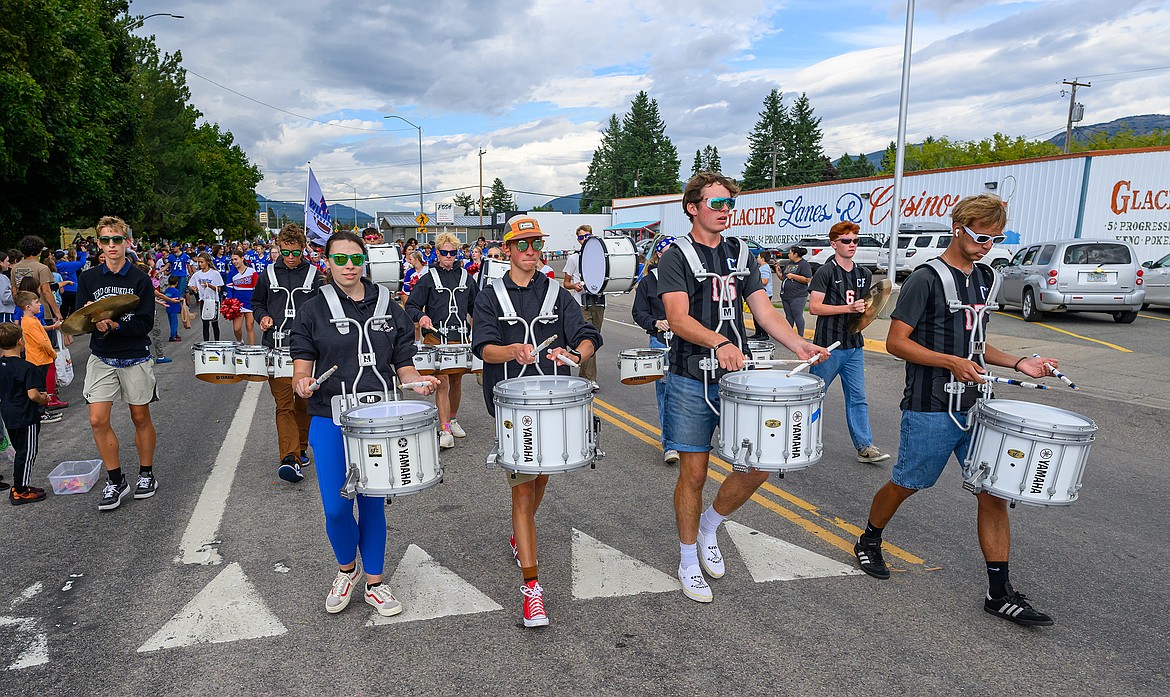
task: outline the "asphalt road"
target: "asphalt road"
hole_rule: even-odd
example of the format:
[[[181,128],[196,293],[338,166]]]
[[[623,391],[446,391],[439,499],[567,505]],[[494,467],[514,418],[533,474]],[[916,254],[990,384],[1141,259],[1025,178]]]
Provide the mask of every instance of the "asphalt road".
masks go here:
[[[166,346],[175,363],[157,367],[162,401],[152,408],[159,433],[159,495],[103,514],[95,510],[101,489],[2,511],[6,543],[0,553],[0,694],[185,694],[797,694],[1164,694],[1167,677],[1165,504],[1170,476],[1164,466],[1170,404],[1133,396],[1163,392],[1167,324],[1152,318],[1121,326],[1087,316],[1045,322],[1082,338],[1001,316],[993,320],[992,341],[1007,349],[1052,352],[1085,390],[1018,391],[1000,396],[1051,404],[1092,417],[1099,425],[1079,500],[1069,507],[1013,510],[1012,582],[1058,621],[1054,627],[1026,630],[983,613],[985,574],[974,531],[975,505],[953,464],[936,487],[911,499],[886,530],[894,576],[886,582],[853,573],[849,546],[890,466],[857,464],[845,429],[841,391],[833,385],[825,402],[824,459],[813,468],[771,480],[719,533],[729,573],[712,583],[716,602],[701,606],[668,589],[678,558],[671,499],[676,472],[660,461],[653,387],[619,384],[617,351],[646,344],[644,334],[629,326],[628,296],[608,308],[597,403],[606,458],[594,469],[554,476],[538,518],[539,555],[551,626],[529,631],[520,626],[519,575],[508,550],[509,496],[502,474],[483,467],[494,429],[473,379],[465,378],[465,401],[458,417],[470,435],[444,454],[445,483],[390,504],[386,572],[407,609],[395,624],[369,624],[373,610],[359,601],[337,616],[321,607],[336,568],[328,546],[313,468],[299,486],[277,480],[275,435],[267,386],[211,385],[194,380],[188,342]],[[877,349],[866,356],[871,419],[878,447],[896,452],[903,366]],[[61,423],[46,426],[38,462],[39,481],[60,460],[96,457],[80,395],[80,378],[62,393],[72,404]],[[114,418],[130,473],[136,464],[123,408]],[[709,502],[727,468],[716,463],[705,493]],[[190,542],[210,521],[214,542],[199,549]],[[73,352],[84,365],[84,339]],[[218,564],[182,563],[214,557]]]

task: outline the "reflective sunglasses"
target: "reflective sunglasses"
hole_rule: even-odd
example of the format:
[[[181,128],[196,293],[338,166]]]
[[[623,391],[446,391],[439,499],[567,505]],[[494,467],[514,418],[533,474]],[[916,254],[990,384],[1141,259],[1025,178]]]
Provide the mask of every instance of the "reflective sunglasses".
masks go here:
[[[725,209],[729,210],[735,208],[735,199],[732,197],[719,197],[717,198],[710,198],[704,199],[708,208],[715,211],[720,211]]]
[[[100,244],[121,244],[125,242],[127,237],[118,235],[120,236],[99,236],[98,240]]]
[[[449,256],[453,257],[458,255],[458,250],[444,250],[440,249],[436,252],[441,256]]]
[[[363,238],[368,241],[372,241],[377,239],[377,235],[367,235]]]
[[[280,254],[285,257],[301,257],[303,254],[303,250],[295,249],[281,249]]]
[[[351,262],[355,267],[359,267],[363,266],[366,260],[366,256],[364,253],[348,254],[335,253],[328,256],[336,266],[345,266],[347,261]]]
[[[516,241],[516,247],[519,252],[524,252],[531,248],[536,251],[541,251],[544,246],[544,239],[536,239],[531,242],[524,240]]]
[[[579,234],[581,235],[577,235],[577,240],[583,240],[587,239],[593,235],[589,234]]]
[[[836,242],[848,245],[856,245],[858,242],[858,238],[837,238]]]
[[[961,226],[964,231],[969,235],[976,244],[985,244],[990,241],[995,244],[1003,243],[1006,239],[1006,235],[995,235],[979,234],[975,233],[965,226]]]
[[[488,254],[486,258],[499,260],[503,258],[504,257],[500,254]]]

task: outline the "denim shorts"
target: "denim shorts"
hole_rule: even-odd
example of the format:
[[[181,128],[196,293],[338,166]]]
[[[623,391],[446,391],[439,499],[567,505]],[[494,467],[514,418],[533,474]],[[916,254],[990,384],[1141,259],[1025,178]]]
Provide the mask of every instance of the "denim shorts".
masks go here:
[[[946,412],[917,412],[908,410],[902,412],[898,458],[893,468],[891,479],[894,483],[905,488],[919,490],[929,488],[936,483],[952,454],[961,465],[968,453],[970,442],[970,432],[959,429]],[[967,424],[969,413],[956,415],[960,422]]]
[[[684,452],[708,452],[712,450],[712,437],[719,422],[719,416],[711,409],[703,398],[703,383],[695,379],[672,373],[667,381],[664,401],[663,426],[664,448]],[[708,385],[708,395],[715,408],[719,409],[718,382]]]

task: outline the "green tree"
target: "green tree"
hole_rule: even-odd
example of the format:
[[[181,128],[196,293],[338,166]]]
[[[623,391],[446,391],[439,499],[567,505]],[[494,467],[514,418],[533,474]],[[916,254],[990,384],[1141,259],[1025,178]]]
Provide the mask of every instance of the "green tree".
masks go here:
[[[582,183],[581,213],[600,213],[603,208],[611,205],[613,199],[618,196],[618,183],[621,178],[620,148],[622,136],[620,121],[615,113],[610,119],[599,144],[594,153],[585,179]]]
[[[717,148],[708,144],[701,150],[697,150],[691,172],[692,176],[702,171],[717,172],[721,172],[721,163]]]
[[[848,153],[844,153],[837,162],[836,166],[838,173],[838,178],[843,179],[848,179],[861,178],[873,176],[876,172],[872,163],[865,154],[859,154],[857,158],[853,159]]]
[[[806,94],[802,93],[793,104],[788,113],[790,125],[789,137],[785,147],[784,167],[779,169],[783,176],[778,173],[777,184],[787,186],[823,181],[830,172],[835,175],[831,163],[826,167],[827,158],[824,153],[822,143],[823,135],[819,127],[821,119],[814,116],[814,111]]]
[[[784,164],[787,159],[787,146],[790,140],[791,124],[782,94],[778,89],[772,89],[764,99],[763,109],[759,114],[759,118],[748,137],[749,153],[743,172],[741,184],[745,190],[754,190],[783,185],[783,176],[778,173],[784,171]]]
[[[492,214],[516,210],[516,204],[514,199],[500,178],[495,178],[491,186],[490,194],[487,198],[486,203],[487,208]]]
[[[1157,147],[1170,145],[1170,130],[1158,129],[1146,134],[1136,134],[1131,128],[1112,135],[1104,133],[1094,133],[1084,142],[1077,141],[1074,137],[1072,151],[1077,152],[1131,148]]]
[[[624,166],[624,178],[620,182],[620,195],[631,196],[677,193],[679,189],[678,178],[681,164],[675,147],[665,132],[665,125],[660,116],[656,100],[650,99],[645,91],[640,91],[632,101],[630,110],[623,118],[621,131],[620,156]]]
[[[454,197],[454,204],[463,209],[465,215],[473,215],[472,211],[476,205],[476,199],[470,194],[465,192],[461,192]]]
[[[895,141],[891,141],[883,153],[878,170],[880,174],[887,175],[893,174],[896,165],[897,145]]]

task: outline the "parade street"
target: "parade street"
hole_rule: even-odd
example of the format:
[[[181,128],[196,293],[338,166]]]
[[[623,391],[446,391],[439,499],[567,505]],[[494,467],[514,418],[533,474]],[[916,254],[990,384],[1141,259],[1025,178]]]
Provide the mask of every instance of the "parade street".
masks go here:
[[[101,488],[1,512],[6,541],[0,560],[0,693],[61,695],[672,694],[1152,695],[1166,692],[1167,549],[1165,527],[1170,474],[1165,466],[1170,399],[1166,394],[1168,311],[1150,310],[1132,325],[1116,325],[1105,315],[1047,319],[1044,326],[1023,323],[1016,312],[997,313],[990,324],[990,341],[1008,352],[1058,356],[1062,370],[1085,389],[1076,392],[1049,378],[1046,392],[1004,386],[999,397],[1049,404],[1093,418],[1098,425],[1079,500],[1066,507],[1012,509],[1012,577],[1017,588],[1057,621],[1051,628],[1023,628],[983,612],[986,576],[975,533],[975,502],[953,462],[937,486],[910,499],[885,532],[892,578],[881,582],[858,572],[852,551],[874,492],[887,481],[892,463],[859,464],[847,434],[840,386],[832,385],[824,404],[823,460],[809,469],[773,478],[719,530],[728,574],[712,583],[714,602],[705,606],[684,598],[675,575],[679,551],[672,501],[677,469],[662,462],[653,385],[625,386],[618,381],[618,351],[646,345],[646,335],[630,321],[630,296],[620,296],[607,308],[595,406],[605,458],[593,468],[553,476],[538,516],[538,554],[551,626],[527,630],[520,624],[520,575],[509,548],[509,499],[504,473],[484,467],[495,431],[473,376],[466,376],[459,420],[469,434],[443,453],[444,483],[388,505],[387,579],[405,610],[385,619],[360,600],[338,615],[326,614],[323,601],[337,568],[327,540],[313,464],[299,485],[279,481],[271,396],[265,383],[209,384],[193,378],[190,344],[196,332],[165,348],[175,362],[156,368],[161,400],[151,407],[159,435],[156,496],[105,513],[96,510]],[[87,339],[72,347],[79,378],[60,395],[71,404],[60,423],[44,427],[35,478],[42,487],[56,462],[97,458],[81,390]],[[882,351],[885,323],[868,329],[867,384],[875,445],[896,454],[904,365]],[[113,416],[128,473],[137,467],[127,409],[117,404]],[[704,500],[708,503],[731,465],[713,456]]]

